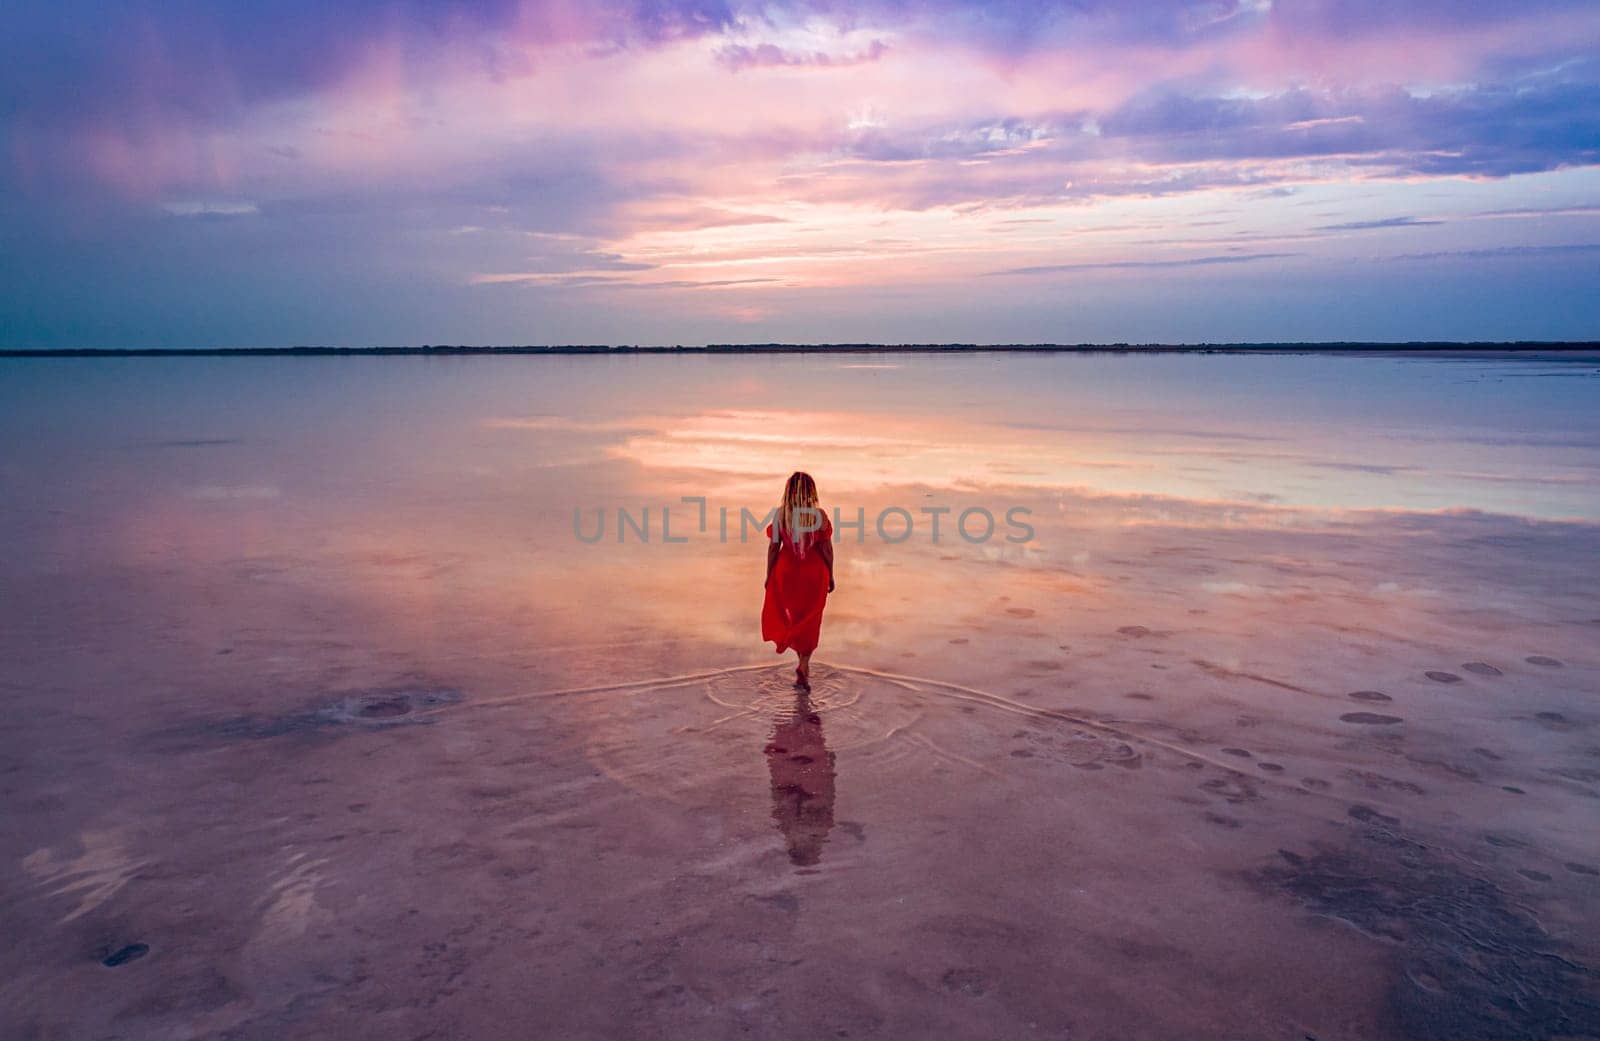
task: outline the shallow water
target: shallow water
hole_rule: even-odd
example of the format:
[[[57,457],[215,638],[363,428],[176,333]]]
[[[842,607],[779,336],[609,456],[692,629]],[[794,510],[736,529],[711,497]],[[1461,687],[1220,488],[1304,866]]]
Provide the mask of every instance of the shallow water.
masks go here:
[[[1600,653],[1600,364],[1594,358],[818,356],[795,357],[8,360],[0,364],[0,651],[8,711],[0,769],[9,826],[0,839],[7,950],[0,958],[0,1035],[8,1037],[616,1037],[1529,1038],[1600,1035]],[[840,531],[838,577],[809,698],[758,639],[762,544],[738,539],[740,508],[763,514],[794,467],[816,474],[826,503],[867,526]],[[966,541],[954,525],[973,506],[999,518],[991,539]],[[882,538],[873,520],[898,506],[914,523],[905,542]],[[1006,510],[1024,509],[1032,540],[1007,542]],[[617,508],[650,529],[617,542]]]

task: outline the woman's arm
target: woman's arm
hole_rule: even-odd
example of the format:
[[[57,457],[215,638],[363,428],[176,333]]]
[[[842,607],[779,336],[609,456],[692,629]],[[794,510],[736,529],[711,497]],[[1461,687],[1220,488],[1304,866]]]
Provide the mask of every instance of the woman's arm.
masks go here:
[[[818,543],[816,548],[827,567],[829,578],[828,592],[833,592],[835,587],[834,578],[834,554],[832,540],[825,540]]]
[[[766,569],[766,576],[764,582],[764,586],[770,583],[770,578],[780,551],[780,545],[769,540],[768,543]]]

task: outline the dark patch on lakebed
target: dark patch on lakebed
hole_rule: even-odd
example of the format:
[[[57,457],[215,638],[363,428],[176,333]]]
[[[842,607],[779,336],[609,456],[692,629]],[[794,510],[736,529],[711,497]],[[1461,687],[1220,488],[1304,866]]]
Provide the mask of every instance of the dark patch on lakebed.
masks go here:
[[[1404,722],[1403,717],[1367,712],[1354,712],[1343,714],[1339,717],[1341,721],[1359,725],[1392,725]]]
[[[131,943],[114,950],[104,952],[100,959],[101,964],[107,967],[118,967],[143,957],[148,954],[150,949],[148,945],[143,943]]]
[[[429,725],[434,720],[424,712],[461,702],[464,696],[454,688],[426,686],[399,686],[346,692],[332,701],[279,715],[247,715],[194,720],[152,732],[146,739],[165,752],[181,752],[199,750],[237,742],[289,737],[332,738],[366,730],[398,726]]]
[[[1312,913],[1340,920],[1395,948],[1394,969],[1387,995],[1390,1014],[1404,1035],[1421,1041],[1520,1041],[1600,1035],[1600,1002],[1595,995],[1596,970],[1570,959],[1565,945],[1547,933],[1541,923],[1496,883],[1477,874],[1472,867],[1397,832],[1393,819],[1379,813],[1350,814],[1373,824],[1345,847],[1317,846],[1309,855],[1280,849],[1281,861],[1249,874],[1256,884],[1296,900]]]

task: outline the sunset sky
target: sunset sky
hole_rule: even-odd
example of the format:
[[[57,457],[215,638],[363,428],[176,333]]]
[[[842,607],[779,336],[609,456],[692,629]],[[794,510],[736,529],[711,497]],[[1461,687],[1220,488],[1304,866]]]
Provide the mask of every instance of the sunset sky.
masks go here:
[[[1054,341],[1600,338],[1600,7],[1591,0],[1251,0],[1042,3],[790,3],[311,0],[128,2],[14,0],[0,17],[0,346],[227,346],[295,344]]]

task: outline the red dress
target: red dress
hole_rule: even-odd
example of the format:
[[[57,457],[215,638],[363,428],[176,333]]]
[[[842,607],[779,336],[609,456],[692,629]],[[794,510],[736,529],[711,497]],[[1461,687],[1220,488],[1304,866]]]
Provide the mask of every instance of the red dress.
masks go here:
[[[802,544],[798,549],[788,533],[783,534],[779,552],[766,588],[762,617],[762,635],[764,640],[775,642],[777,654],[792,648],[800,654],[812,654],[818,643],[822,616],[828,592],[829,570],[819,551],[819,544],[831,540],[831,525],[824,513],[820,530],[802,536]],[[771,540],[772,528],[769,524],[766,537]]]

